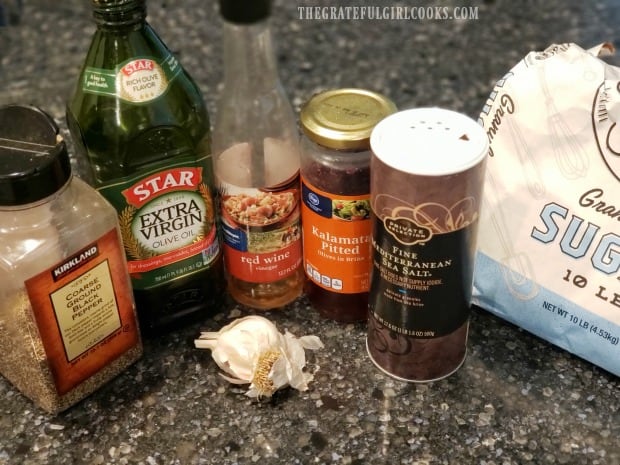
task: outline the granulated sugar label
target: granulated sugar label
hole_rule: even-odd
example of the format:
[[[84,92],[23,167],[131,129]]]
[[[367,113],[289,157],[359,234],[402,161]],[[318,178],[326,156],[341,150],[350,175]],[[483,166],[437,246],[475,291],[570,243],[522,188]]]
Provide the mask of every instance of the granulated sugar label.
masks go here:
[[[480,114],[492,151],[485,180],[485,209],[480,219],[481,240],[478,245],[473,295],[474,303],[538,336],[615,374],[620,375],[620,150],[620,69],[598,58],[613,51],[610,43],[585,50],[574,44],[553,44],[544,50],[530,52],[497,83]]]

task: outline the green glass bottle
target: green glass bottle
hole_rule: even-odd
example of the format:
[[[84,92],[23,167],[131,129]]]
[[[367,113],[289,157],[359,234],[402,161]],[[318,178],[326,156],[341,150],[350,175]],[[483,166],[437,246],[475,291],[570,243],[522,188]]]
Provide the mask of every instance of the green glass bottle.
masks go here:
[[[94,185],[117,209],[142,330],[145,334],[161,333],[216,313],[222,304],[225,293],[225,282],[216,208],[211,153],[210,123],[204,100],[197,86],[147,22],[145,0],[91,0],[96,29],[73,95],[67,106],[67,123],[76,147],[88,160]]]

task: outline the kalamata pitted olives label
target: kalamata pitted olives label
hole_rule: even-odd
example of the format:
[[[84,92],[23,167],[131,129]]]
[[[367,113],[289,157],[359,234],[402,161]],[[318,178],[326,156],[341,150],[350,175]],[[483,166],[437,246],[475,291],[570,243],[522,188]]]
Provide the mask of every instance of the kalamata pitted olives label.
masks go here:
[[[326,192],[316,187],[306,179],[302,177],[302,214],[304,221],[305,272],[309,280],[324,289],[335,293],[350,294],[368,291],[370,271],[370,204],[368,195],[337,195]]]

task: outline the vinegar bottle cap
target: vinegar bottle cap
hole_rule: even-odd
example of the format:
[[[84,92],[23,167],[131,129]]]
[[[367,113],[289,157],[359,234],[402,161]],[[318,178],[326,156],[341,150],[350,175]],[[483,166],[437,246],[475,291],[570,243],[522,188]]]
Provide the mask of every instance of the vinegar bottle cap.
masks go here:
[[[252,24],[266,19],[270,16],[271,10],[271,0],[220,0],[220,13],[225,20],[233,23],[246,24]]]

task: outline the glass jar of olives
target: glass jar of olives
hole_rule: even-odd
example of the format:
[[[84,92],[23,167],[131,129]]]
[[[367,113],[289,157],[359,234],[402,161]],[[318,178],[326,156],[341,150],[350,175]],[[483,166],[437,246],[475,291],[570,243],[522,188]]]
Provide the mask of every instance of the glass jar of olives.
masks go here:
[[[346,88],[326,91],[312,97],[302,108],[300,118],[302,132],[301,178],[302,192],[302,224],[304,247],[304,268],[307,277],[305,291],[312,305],[325,317],[342,322],[366,320],[371,264],[370,179],[370,156],[369,139],[373,128],[381,120],[396,110],[395,104],[382,95],[362,89]]]

